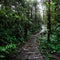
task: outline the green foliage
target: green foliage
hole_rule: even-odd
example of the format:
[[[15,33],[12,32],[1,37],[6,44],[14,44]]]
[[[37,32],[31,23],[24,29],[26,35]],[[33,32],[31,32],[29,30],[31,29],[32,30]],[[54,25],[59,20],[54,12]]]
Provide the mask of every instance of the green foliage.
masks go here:
[[[0,46],[0,59],[5,58],[10,54],[11,54],[11,52],[16,50],[16,45],[11,43],[12,44],[9,44],[4,47]]]
[[[53,34],[52,34],[50,38],[50,42],[47,42],[47,35],[45,35],[39,38],[40,42],[40,48],[39,48],[41,52],[44,56],[46,60],[51,60],[49,59],[53,56],[50,54],[59,53],[60,55],[60,43],[58,42],[60,42],[57,38],[57,35]]]
[[[24,0],[10,0],[12,1],[8,0],[1,0],[0,3],[1,4],[2,4],[0,8],[0,38],[1,36],[0,41],[0,49],[1,55],[0,53],[0,58],[3,58],[7,56],[12,52],[10,51],[16,49],[16,46],[13,44],[17,44],[20,43],[18,42],[23,43],[29,39],[30,35],[34,34],[32,33],[34,32],[38,32],[41,26],[39,25],[41,25],[40,22],[41,24],[40,20],[41,22],[40,13],[39,15],[36,11],[33,15],[33,6],[35,8],[32,1],[31,3],[29,3]],[[37,16],[37,21],[35,21],[35,15],[36,13],[38,17],[39,16],[38,18]],[[32,3],[32,5],[30,4]],[[31,10],[32,8],[32,12]],[[32,19],[31,17],[32,15]],[[31,5],[31,8],[30,6]]]
[[[40,37],[39,41],[40,39],[40,50],[44,56],[46,60],[52,60],[50,58],[54,57],[51,55],[54,54],[60,54],[60,1],[59,3],[60,0],[51,0],[50,3],[50,13],[51,17],[50,15],[51,21],[50,19],[51,23],[50,22],[51,26],[50,24],[51,28],[51,31],[50,32],[51,36],[48,38],[50,38],[50,42],[47,41],[47,37],[48,39],[47,35],[42,35],[44,36]],[[47,12],[46,10],[47,14],[45,15],[49,16],[47,15],[48,13],[48,8],[49,6],[48,1],[46,2],[45,3],[46,8]],[[46,21],[46,25],[48,22],[49,21]],[[45,20],[45,19],[44,18],[44,20]],[[47,20],[47,19],[46,18],[46,20]]]

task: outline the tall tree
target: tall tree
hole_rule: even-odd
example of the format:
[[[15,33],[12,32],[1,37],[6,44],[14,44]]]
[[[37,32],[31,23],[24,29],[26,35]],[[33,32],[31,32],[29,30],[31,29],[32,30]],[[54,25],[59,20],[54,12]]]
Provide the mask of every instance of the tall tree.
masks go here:
[[[48,34],[47,41],[50,42],[50,38],[51,32],[51,20],[50,9],[50,0],[48,0],[48,15],[47,13],[48,17],[48,21],[47,24]]]

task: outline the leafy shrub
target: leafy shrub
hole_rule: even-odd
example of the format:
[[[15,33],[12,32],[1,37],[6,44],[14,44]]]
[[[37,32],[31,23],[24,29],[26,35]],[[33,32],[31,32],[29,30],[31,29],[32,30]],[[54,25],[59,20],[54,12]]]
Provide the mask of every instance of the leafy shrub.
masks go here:
[[[14,44],[9,44],[4,47],[0,46],[0,59],[6,58],[8,56],[10,56],[8,55],[12,53],[11,52],[16,50],[16,45]]]
[[[40,47],[39,48],[41,52],[44,56],[46,60],[51,60],[49,59],[53,56],[51,54],[57,53],[60,54],[60,43],[58,42],[60,42],[57,38],[57,35],[52,34],[50,38],[50,42],[47,42],[47,35],[45,35],[41,37],[39,37],[40,43]]]

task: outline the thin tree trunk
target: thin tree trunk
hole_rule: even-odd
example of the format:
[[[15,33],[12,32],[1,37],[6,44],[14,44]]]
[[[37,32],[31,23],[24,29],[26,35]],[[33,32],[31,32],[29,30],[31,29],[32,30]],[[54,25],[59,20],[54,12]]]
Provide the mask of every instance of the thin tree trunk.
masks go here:
[[[51,32],[51,20],[50,9],[50,0],[48,0],[49,7],[48,8],[48,24],[47,22],[48,34],[47,41],[50,42],[50,38]]]
[[[33,15],[32,14],[33,13],[32,10],[33,10],[31,6],[31,18],[31,20]]]
[[[35,23],[37,19],[36,12],[37,14],[37,1],[35,4]]]

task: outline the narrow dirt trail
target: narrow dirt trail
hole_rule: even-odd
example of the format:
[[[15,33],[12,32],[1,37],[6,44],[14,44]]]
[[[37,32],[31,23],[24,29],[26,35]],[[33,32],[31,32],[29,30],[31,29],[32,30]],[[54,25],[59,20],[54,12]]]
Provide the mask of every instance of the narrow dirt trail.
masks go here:
[[[15,55],[12,56],[12,60],[45,60],[41,53],[40,52],[38,48],[39,48],[38,35],[39,35],[44,32],[41,32],[45,29],[42,29],[42,30],[34,35],[32,35],[28,41],[27,41],[21,48],[19,43],[19,46],[17,46],[18,49],[17,50],[15,54]]]
[[[21,51],[20,49],[16,57],[16,60],[44,60],[44,59],[40,52],[38,48],[39,46],[38,42],[37,44],[38,37],[37,39],[38,35],[39,35],[45,32],[44,28],[42,28],[42,30],[36,34],[31,36],[31,37],[25,44],[21,49]]]
[[[38,48],[37,42],[35,41],[37,41],[37,37],[34,35],[29,39],[31,40],[28,40],[22,48],[19,53],[16,57],[16,60],[44,60],[43,57],[40,52]]]

